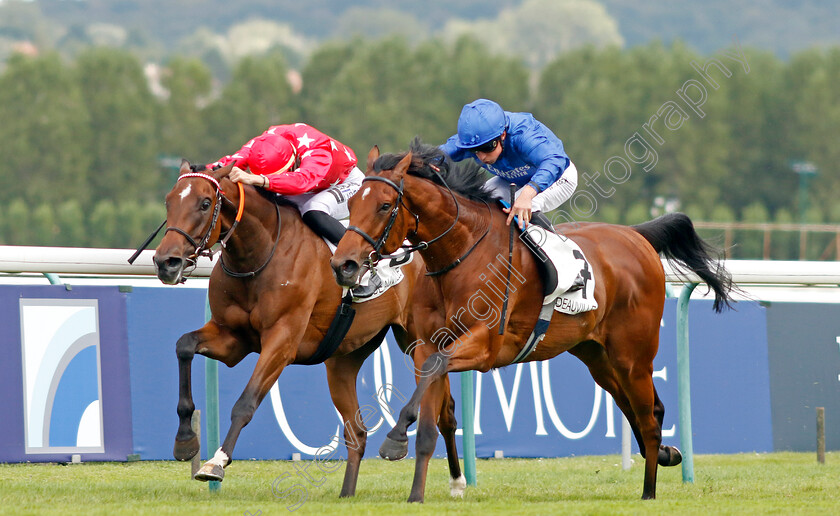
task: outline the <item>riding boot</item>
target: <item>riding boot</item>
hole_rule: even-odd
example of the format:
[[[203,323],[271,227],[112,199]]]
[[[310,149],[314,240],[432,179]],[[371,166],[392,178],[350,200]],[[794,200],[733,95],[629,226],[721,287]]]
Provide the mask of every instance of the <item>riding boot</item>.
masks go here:
[[[310,210],[302,216],[303,221],[318,235],[326,239],[333,244],[337,246],[340,240],[346,231],[344,225],[326,212],[315,210]],[[357,299],[363,299],[371,296],[381,287],[381,279],[372,271],[367,285],[360,285],[352,289],[353,297]]]
[[[557,233],[548,217],[539,211],[536,211],[531,213],[531,222],[551,232]],[[573,292],[579,290],[585,286],[585,280],[580,271],[574,281],[567,291],[568,292]]]
[[[312,210],[302,215],[303,222],[319,236],[324,238],[333,244],[337,246],[339,242],[346,230],[343,224],[326,212]]]
[[[549,231],[556,233],[551,222],[546,215],[539,211],[536,211],[531,213],[531,222]]]

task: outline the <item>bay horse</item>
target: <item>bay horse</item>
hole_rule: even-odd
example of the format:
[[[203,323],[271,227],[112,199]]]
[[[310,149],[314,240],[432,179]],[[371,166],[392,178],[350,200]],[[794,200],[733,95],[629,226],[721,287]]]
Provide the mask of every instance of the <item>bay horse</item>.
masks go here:
[[[419,332],[423,343],[414,348],[415,363],[421,363],[418,386],[380,449],[380,456],[394,461],[407,455],[407,428],[419,418],[416,441],[416,471],[408,502],[423,502],[427,466],[437,437],[433,419],[443,399],[446,373],[470,370],[486,371],[513,363],[536,324],[543,300],[542,281],[532,252],[517,238],[510,266],[516,280],[509,282],[508,313],[503,314],[506,275],[487,273],[492,266],[503,273],[508,265],[509,228],[505,225],[507,217],[482,188],[485,178],[480,168],[474,173],[451,174],[451,164],[439,149],[415,141],[409,152],[380,156],[375,146],[368,157],[367,176],[359,192],[350,199],[350,230],[341,240],[331,262],[340,285],[355,285],[361,265],[369,256],[396,251],[406,238],[421,255],[439,293],[417,301],[426,311]],[[731,307],[732,278],[713,256],[715,249],[698,237],[688,216],[672,214],[632,227],[600,223],[564,223],[555,228],[578,244],[591,265],[598,309],[573,315],[555,313],[545,336],[525,361],[543,361],[567,351],[585,363],[596,383],[609,392],[630,423],[645,461],[643,499],[655,498],[657,465],[674,466],[683,460],[677,448],[660,444],[664,408],[651,379],[665,297],[665,279],[660,254],[683,270],[696,273],[715,292],[714,310]],[[502,335],[497,331],[502,314],[508,318]]]
[[[166,196],[167,229],[153,257],[159,279],[166,284],[176,284],[184,280],[185,272],[197,257],[222,239],[221,255],[210,275],[208,295],[212,318],[201,328],[183,335],[177,340],[176,351],[179,367],[179,427],[175,438],[174,455],[177,460],[190,460],[199,450],[198,440],[190,425],[194,407],[191,389],[191,363],[196,353],[233,367],[250,353],[260,353],[255,369],[231,413],[231,425],[219,451],[196,473],[197,480],[222,480],[239,435],[285,367],[291,364],[320,363],[324,358],[315,358],[342,298],[342,291],[335,281],[329,264],[330,252],[326,243],[304,224],[296,207],[261,189],[234,183],[227,177],[233,165],[215,170],[200,170],[183,161],[177,183]],[[410,302],[416,281],[422,278],[422,260],[415,260],[403,266],[405,279],[375,299],[354,305],[356,313],[348,333],[325,363],[331,397],[344,422],[344,435],[348,450],[347,466],[340,496],[354,496],[367,435],[364,422],[360,415],[355,381],[363,361],[380,345],[388,329],[392,329],[400,347],[405,349],[413,324]],[[454,400],[449,396],[439,411],[441,431],[445,437],[452,479],[462,478],[455,445]]]

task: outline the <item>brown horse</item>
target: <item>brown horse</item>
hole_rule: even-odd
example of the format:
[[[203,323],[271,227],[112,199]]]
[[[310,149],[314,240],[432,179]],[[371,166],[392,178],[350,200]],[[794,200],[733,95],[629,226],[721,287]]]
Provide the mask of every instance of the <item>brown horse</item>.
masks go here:
[[[196,352],[232,367],[253,351],[260,354],[251,378],[232,409],[230,430],[215,457],[203,465],[196,478],[200,480],[221,480],[241,430],[247,425],[261,401],[287,365],[325,361],[315,358],[342,297],[329,265],[330,252],[326,244],[304,224],[295,206],[278,202],[275,195],[253,187],[234,184],[227,177],[231,166],[212,171],[195,171],[184,161],[176,184],[166,197],[168,228],[153,257],[161,281],[167,284],[178,284],[195,258],[222,239],[221,257],[210,275],[208,295],[212,318],[202,328],[182,335],[176,345],[179,368],[179,424],[173,454],[179,460],[190,460],[200,448],[190,423],[194,407],[191,391],[191,363]],[[380,345],[389,327],[404,350],[413,329],[409,303],[416,280],[422,279],[422,260],[415,260],[402,268],[406,278],[377,298],[355,305],[356,317],[341,344],[325,362],[331,397],[344,422],[344,438],[350,445],[341,496],[354,496],[360,462],[365,450],[367,431],[360,415],[355,381],[363,361]],[[439,410],[441,430],[446,437],[452,478],[462,478],[455,445],[454,401],[449,395]]]
[[[418,332],[425,342],[415,348],[415,363],[423,363],[418,386],[379,452],[391,461],[407,455],[406,428],[419,418],[416,446],[417,467],[409,501],[423,501],[427,465],[436,439],[434,424],[436,409],[443,402],[444,382],[448,372],[471,370],[486,371],[513,363],[536,324],[543,300],[542,282],[533,254],[521,240],[515,243],[509,287],[507,324],[502,335],[498,332],[507,280],[504,274],[489,274],[490,268],[504,272],[508,262],[509,231],[504,213],[493,205],[483,189],[483,174],[451,174],[449,162],[438,149],[415,143],[410,153],[380,156],[375,147],[369,156],[367,176],[360,191],[350,200],[351,222],[357,231],[345,235],[331,261],[340,285],[354,285],[360,264],[371,255],[371,245],[380,235],[388,235],[378,252],[394,252],[406,237],[422,256],[441,294],[416,301],[427,309]],[[664,408],[651,381],[665,296],[665,278],[659,253],[702,278],[715,291],[715,309],[719,311],[730,304],[731,278],[709,253],[714,250],[698,237],[688,217],[678,213],[633,227],[597,223],[565,224],[556,228],[580,245],[592,267],[598,309],[574,315],[555,313],[544,339],[525,360],[544,361],[567,350],[586,364],[594,380],[610,394],[630,422],[645,461],[643,499],[655,498],[657,465],[674,466],[682,460],[678,449],[660,444]]]

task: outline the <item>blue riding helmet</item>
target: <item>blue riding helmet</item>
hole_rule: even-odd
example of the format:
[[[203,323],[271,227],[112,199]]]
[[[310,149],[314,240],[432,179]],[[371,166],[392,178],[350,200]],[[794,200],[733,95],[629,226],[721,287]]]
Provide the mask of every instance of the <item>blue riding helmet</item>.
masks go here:
[[[500,136],[506,128],[506,115],[502,108],[495,102],[485,99],[478,99],[464,106],[458,121],[458,131],[456,145],[462,149],[469,149],[479,146]]]

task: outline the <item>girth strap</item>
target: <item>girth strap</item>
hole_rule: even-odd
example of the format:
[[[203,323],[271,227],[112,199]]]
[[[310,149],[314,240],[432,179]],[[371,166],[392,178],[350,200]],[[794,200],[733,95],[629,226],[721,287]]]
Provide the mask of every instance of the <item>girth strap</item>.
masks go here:
[[[348,289],[348,293],[344,296],[328,329],[323,339],[314,354],[305,360],[296,362],[296,364],[305,365],[314,365],[322,363],[333,355],[346,335],[351,326],[355,316],[355,310],[351,305],[352,299],[352,295]]]

